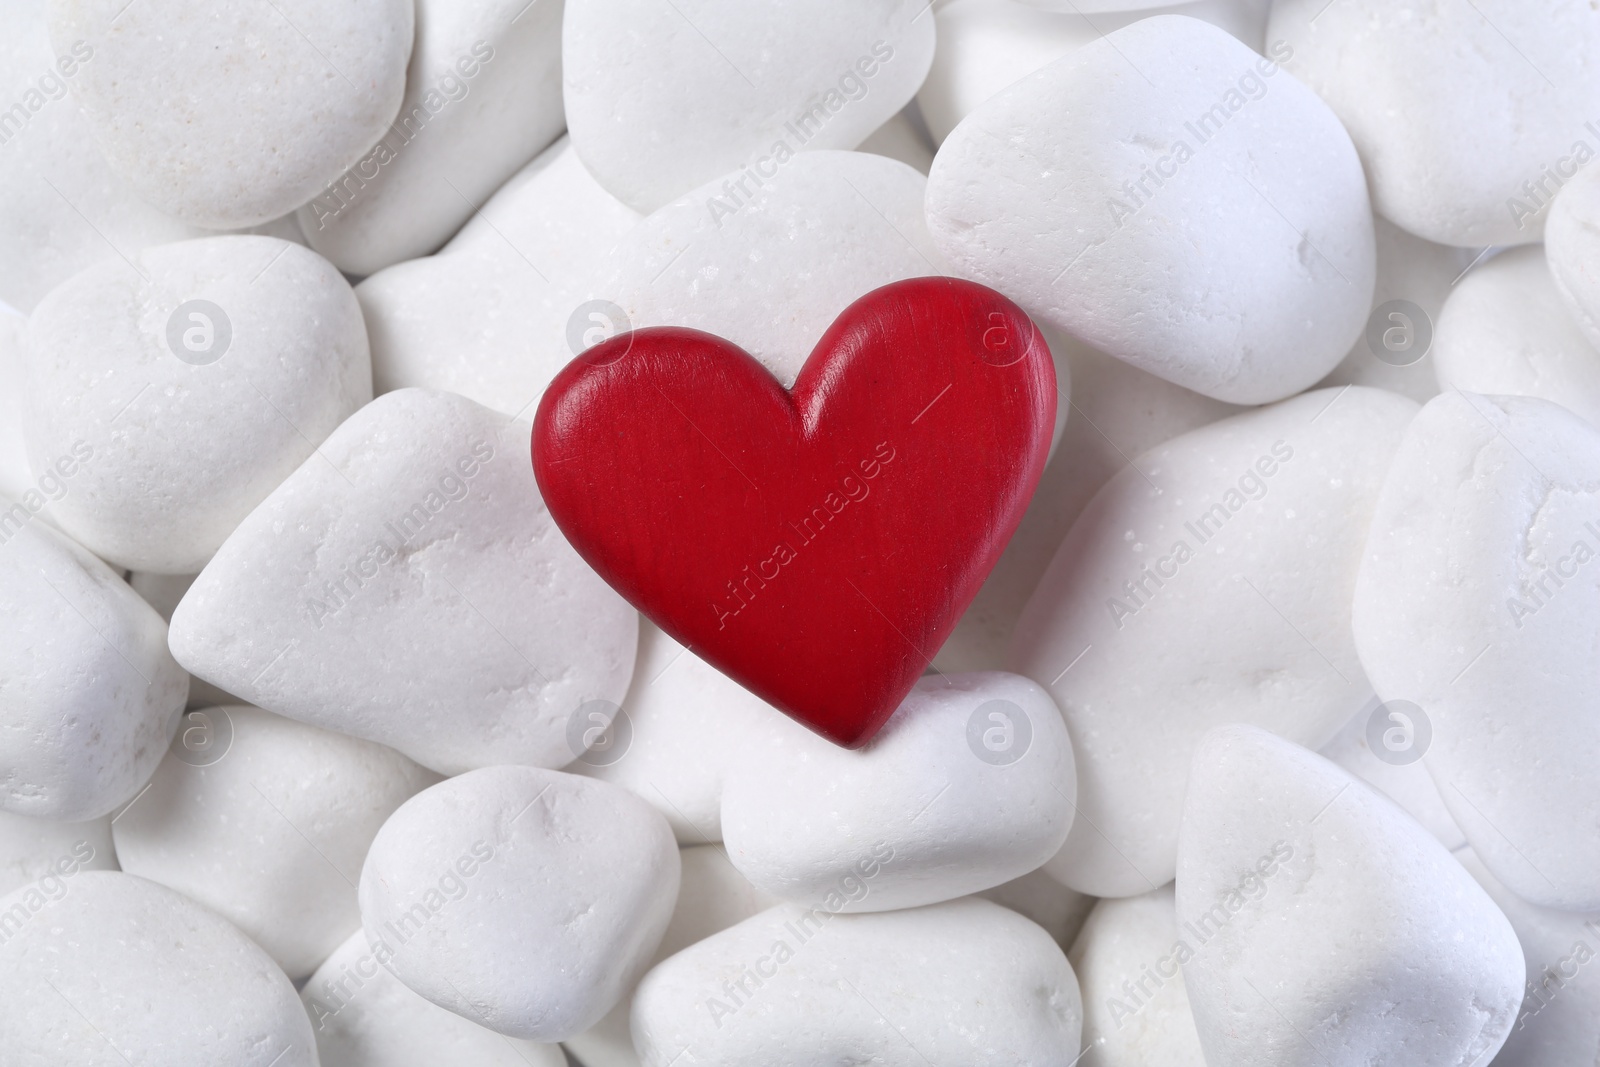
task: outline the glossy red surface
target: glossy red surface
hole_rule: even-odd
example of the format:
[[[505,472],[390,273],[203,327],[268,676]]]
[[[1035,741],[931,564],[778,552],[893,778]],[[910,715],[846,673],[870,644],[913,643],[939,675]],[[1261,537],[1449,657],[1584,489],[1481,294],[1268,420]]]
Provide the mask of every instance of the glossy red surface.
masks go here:
[[[1044,338],[1018,307],[988,288],[955,279],[923,278],[887,285],[852,303],[825,333],[789,392],[748,353],[715,336],[682,328],[649,328],[617,336],[587,351],[559,374],[540,402],[533,434],[534,471],[550,512],[578,552],[620,593],[674,638],[762,698],[837,743],[854,748],[868,741],[908,693],[975,594],[1019,523],[1046,461],[1057,397],[1053,365]]]

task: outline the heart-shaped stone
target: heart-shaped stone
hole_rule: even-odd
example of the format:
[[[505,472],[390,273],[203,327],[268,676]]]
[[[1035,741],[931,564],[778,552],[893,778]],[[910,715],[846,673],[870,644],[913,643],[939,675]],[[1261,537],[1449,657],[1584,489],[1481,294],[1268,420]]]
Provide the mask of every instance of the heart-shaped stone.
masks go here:
[[[853,747],[867,741],[908,693],[979,587],[1020,520],[1046,459],[1057,396],[1049,347],[1023,311],[990,289],[953,279],[912,279],[876,289],[847,308],[820,341],[789,393],[749,354],[711,335],[675,328],[639,330],[596,345],[557,376],[541,402],[534,429],[533,466],[549,510],[578,552],[615,588],[681,643],[764,699],[837,743]]]

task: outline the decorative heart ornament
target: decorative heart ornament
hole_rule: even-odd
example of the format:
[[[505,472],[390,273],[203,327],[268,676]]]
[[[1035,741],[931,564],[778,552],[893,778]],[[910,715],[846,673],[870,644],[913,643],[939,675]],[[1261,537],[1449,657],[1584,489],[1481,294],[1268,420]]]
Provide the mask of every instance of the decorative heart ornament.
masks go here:
[[[789,392],[749,354],[716,336],[680,328],[650,328],[619,335],[588,350],[557,375],[537,409],[532,446],[535,475],[551,514],[577,551],[621,594],[678,641],[768,702],[838,744],[856,748],[869,740],[909,692],[976,593],[1021,519],[1046,462],[1057,398],[1049,347],[1027,315],[1001,295],[980,285],[947,278],[920,278],[883,286],[851,304],[824,334]]]

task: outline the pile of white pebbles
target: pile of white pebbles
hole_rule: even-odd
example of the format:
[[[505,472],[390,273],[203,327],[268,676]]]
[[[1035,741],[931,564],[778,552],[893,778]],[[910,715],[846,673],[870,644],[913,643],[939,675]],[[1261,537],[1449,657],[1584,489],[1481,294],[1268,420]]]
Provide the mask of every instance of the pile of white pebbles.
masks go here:
[[[846,1067],[1594,1067],[1600,1045],[1600,162],[1600,9],[1579,0],[687,0],[0,0],[0,621],[0,1067]],[[854,299],[893,280],[946,273],[984,283],[1020,304],[1045,330],[1058,366],[1064,427],[1021,530],[923,679],[868,747],[844,751],[774,711],[637,615],[569,546],[540,500],[529,459],[530,419],[551,377],[584,348],[629,327],[687,325],[729,338],[790,385],[824,328]]]

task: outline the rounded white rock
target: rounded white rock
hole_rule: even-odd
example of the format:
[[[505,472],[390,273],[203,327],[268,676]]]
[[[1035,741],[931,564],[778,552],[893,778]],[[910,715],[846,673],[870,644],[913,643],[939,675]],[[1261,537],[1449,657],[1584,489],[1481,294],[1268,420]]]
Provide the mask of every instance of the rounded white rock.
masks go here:
[[[316,1047],[309,1023],[291,983],[265,952],[224,919],[175,892],[140,878],[116,872],[83,871],[61,882],[53,893],[38,882],[0,899],[0,913],[19,926],[0,945],[0,996],[8,1007],[0,1016],[0,1042],[8,1064],[20,1067],[126,1067],[130,1064],[160,1064],[164,1067],[318,1067]]]
[[[426,999],[507,1036],[549,1042],[580,1033],[596,1023],[618,1002],[645,969],[671,917],[679,888],[681,860],[670,830],[658,813],[624,790],[562,772],[506,766],[475,770],[434,786],[406,802],[386,823],[371,847],[360,881],[362,924],[377,960]]]
[[[1351,639],[1349,608],[1368,527],[1392,455],[1417,407],[1407,399],[1378,390],[1351,387],[1311,393],[1201,427],[1142,454],[1104,486],[1074,524],[1016,626],[1012,667],[1048,688],[1066,718],[1076,756],[1079,818],[1049,870],[1072,888],[1099,896],[1130,896],[1158,887],[1173,876],[1184,781],[1193,748],[1208,727],[1232,721],[1254,722],[1313,746],[1325,744],[1371,696]]]
[[[1438,319],[1433,361],[1441,390],[1508,396],[1533,396],[1559,404],[1600,429],[1600,351],[1588,340],[1554,283],[1544,250],[1539,245],[1505,250],[1466,275],[1452,291]]]
[[[688,12],[647,0],[568,0],[563,27],[564,92],[568,126],[581,159],[604,187],[637,211],[651,212],[721,174],[744,170],[770,180],[804,151],[854,148],[911,101],[927,72],[934,50],[935,28],[926,5],[908,0],[821,0],[801,6],[750,5],[739,0],[707,0]]]
[[[1310,1067],[1329,1064],[1404,1063],[1411,1067],[1458,1067],[1487,1064],[1515,1024],[1523,985],[1523,957],[1511,926],[1487,894],[1430,834],[1386,798],[1319,756],[1254,726],[1230,725],[1211,731],[1196,751],[1184,810],[1176,891],[1178,928],[1194,952],[1181,965],[1206,1062],[1242,1067]]]
[[[4,127],[4,151],[0,153],[0,300],[28,313],[49,290],[92,264],[154,245],[205,235],[207,231],[174,218],[143,201],[123,179],[114,174],[95,144],[91,125],[70,97],[70,85],[97,56],[89,41],[73,41],[67,55],[55,56],[46,26],[47,0],[0,0],[0,22],[7,30],[0,42],[0,98],[11,104]]]
[[[502,185],[468,224],[438,254],[393,265],[362,281],[355,290],[365,316],[371,346],[374,389],[380,394],[408,386],[452,391],[508,415],[527,415],[554,376],[580,350],[591,330],[614,334],[620,324],[607,321],[599,308],[587,306],[585,284],[613,245],[640,217],[601,188],[586,171],[564,137]]]
[[[26,496],[21,504],[0,499],[0,616],[7,620],[0,654],[0,811],[79,822],[103,817],[132,796],[159,764],[186,700],[189,680],[168,650],[168,631],[160,616],[99,559],[32,517],[37,510]]]
[[[1194,950],[1178,931],[1174,888],[1170,885],[1133,897],[1097,901],[1068,956],[1080,983],[1084,1006],[1084,1047],[1093,1048],[1098,1067],[1206,1067],[1181,969]]]
[[[786,903],[695,944],[653,968],[639,985],[632,1017],[634,1040],[644,1067],[666,1067],[688,1048],[703,1067],[808,1067],[820,1063],[869,1063],[883,1067],[970,1067],[977,1063],[1067,1067],[1078,1059],[1082,1012],[1077,981],[1062,951],[1042,928],[1010,910],[981,899],[967,898],[935,905],[873,914],[839,915]]]
[[[170,647],[187,670],[254,705],[317,726],[385,744],[444,775],[503,762],[562,766],[584,751],[573,728],[588,701],[615,701],[626,692],[636,648],[638,615],[587,566],[561,535],[540,498],[528,458],[531,427],[455,395],[409,388],[384,395],[350,418],[232,534],[174,611]]]
[[[297,212],[311,246],[349,273],[364,275],[435,251],[511,176],[560,134],[564,126],[561,89],[561,0],[416,0],[416,30],[399,115],[371,143],[361,159]]]
[[[559,1045],[512,1039],[483,1027],[416,994],[378,962],[363,931],[358,929],[320,966],[301,991],[301,999],[312,1022],[321,1067],[439,1067],[458,1064],[473,1067],[566,1067],[567,1061]]]
[[[1007,293],[1031,314],[1112,355],[1198,392],[1230,402],[1257,404],[1289,397],[1326,375],[1346,353],[1368,316],[1376,269],[1372,219],[1360,160],[1332,110],[1278,66],[1282,48],[1266,59],[1225,32],[1197,19],[1168,14],[1133,22],[1015,83],[972,112],[942,144],[927,182],[927,215],[932,239],[961,274]]]
[[[1354,593],[1353,627],[1362,664],[1381,698],[1412,704],[1412,717],[1428,725],[1428,744],[1422,758],[1451,814],[1482,861],[1506,887],[1532,903],[1567,910],[1600,910],[1600,839],[1568,828],[1600,823],[1600,787],[1590,757],[1600,746],[1600,721],[1590,712],[1600,694],[1594,674],[1582,669],[1600,636],[1600,564],[1589,566],[1600,554],[1600,430],[1558,405],[1531,397],[1484,397],[1455,391],[1426,404],[1404,437],[1377,505]]]
[[[1600,11],[1585,3],[1522,4],[1517,0],[1475,0],[1467,5],[1416,0],[1276,0],[1268,26],[1268,39],[1288,41],[1293,53],[1283,66],[1327,101],[1348,130],[1366,166],[1376,210],[1401,227],[1434,242],[1471,247],[1539,242],[1550,201],[1562,183],[1600,150],[1600,137],[1589,124],[1600,114],[1600,87],[1593,78],[1592,57],[1600,45]]]
[[[310,0],[275,0],[270,4],[199,4],[183,0],[162,0],[133,7],[122,0],[49,0],[48,30],[57,58],[71,56],[81,44],[93,51],[70,85],[108,165],[148,202],[191,223],[212,228],[251,226],[286,214],[308,201],[352,165],[385,133],[401,102],[415,25],[411,0],[357,0],[331,8]]]
[[[384,746],[298,723],[254,708],[232,706],[188,711],[172,748],[139,798],[118,816],[114,831],[122,870],[170,887],[228,919],[268,952],[292,980],[305,979],[362,923],[354,887],[368,848],[386,818],[411,795],[438,780],[436,776]]]
[[[1017,674],[985,673],[922,678],[873,740],[860,750],[846,750],[814,735],[782,737],[734,762],[727,773],[722,800],[723,836],[732,862],[753,884],[784,899],[810,903],[828,901],[831,911],[882,911],[936,903],[994,887],[1037,869],[1058,850],[1073,822],[1075,786],[1072,746],[1058,709],[1044,689]]]
[[[117,862],[113,847],[110,816],[84,822],[66,822],[20,815],[0,810],[0,895],[8,894],[19,887],[51,875],[66,877],[80,869],[117,870]]]
[[[37,473],[86,442],[95,453],[51,512],[61,527],[105,559],[130,569],[179,574],[197,573],[243,518],[304,461],[333,429],[371,398],[370,363],[360,308],[348,284],[326,260],[297,244],[260,236],[219,236],[149,248],[126,262],[119,258],[88,269],[51,291],[29,319],[24,379],[25,430],[31,464]]]

